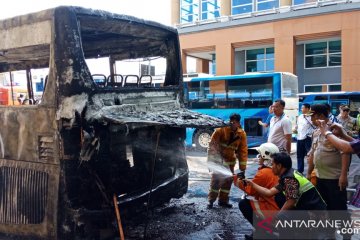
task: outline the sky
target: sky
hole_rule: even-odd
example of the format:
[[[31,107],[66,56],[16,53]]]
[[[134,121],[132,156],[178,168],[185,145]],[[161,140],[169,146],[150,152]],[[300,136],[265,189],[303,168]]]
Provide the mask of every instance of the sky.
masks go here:
[[[38,11],[62,5],[69,5],[80,6],[88,8],[99,9],[109,11],[114,13],[132,15],[144,19],[156,21],[166,25],[171,25],[170,6],[170,0],[75,0],[11,0],[1,5],[0,12],[0,19],[10,18],[16,16]]]

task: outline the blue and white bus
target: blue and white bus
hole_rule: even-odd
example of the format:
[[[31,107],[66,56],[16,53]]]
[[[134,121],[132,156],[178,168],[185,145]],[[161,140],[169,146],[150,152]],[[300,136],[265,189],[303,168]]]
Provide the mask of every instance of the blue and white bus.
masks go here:
[[[295,123],[298,112],[298,85],[297,76],[290,73],[282,72],[274,72],[272,73],[248,73],[240,75],[201,77],[193,78],[189,81],[184,80],[184,87],[185,101],[187,108],[197,112],[204,113],[227,121],[231,113],[237,113],[241,115],[241,123],[247,134],[249,147],[257,146],[266,141],[266,130],[257,123],[260,120],[265,122],[269,114],[268,109],[274,100],[282,98],[286,103],[285,113]],[[186,145],[195,147],[201,151],[207,148],[213,129],[205,129],[187,128]]]
[[[330,105],[332,114],[337,115],[339,114],[339,106],[343,104],[344,105],[348,105],[350,108],[350,113],[349,113],[352,117],[356,117],[358,113],[358,109],[360,106],[360,92],[347,92],[341,91],[339,92],[314,92],[304,93],[298,94],[299,98],[299,104],[307,103],[311,105],[314,104],[322,104],[327,103]]]

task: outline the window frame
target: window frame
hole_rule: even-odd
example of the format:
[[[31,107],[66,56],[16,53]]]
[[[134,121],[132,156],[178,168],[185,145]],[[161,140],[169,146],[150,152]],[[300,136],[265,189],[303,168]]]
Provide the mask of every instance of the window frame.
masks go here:
[[[220,17],[220,5],[218,0],[200,0],[199,6],[199,12],[200,20],[207,20],[216,19],[218,17]],[[209,10],[203,11],[203,3],[206,3],[208,5],[214,5],[214,10],[212,11]],[[207,14],[207,16],[210,14],[214,15],[213,16],[212,18],[206,17],[208,18],[204,19],[203,17],[203,14]],[[216,16],[216,11],[218,14],[218,16]]]
[[[280,1],[278,0],[266,0],[262,1],[256,0],[252,0],[251,3],[246,3],[242,4],[234,5],[234,0],[231,0],[231,15],[235,15],[233,16],[244,14],[259,12],[266,11],[273,9],[279,9],[280,5]],[[235,14],[233,10],[236,8],[246,6],[250,6],[251,4],[252,10],[250,11],[241,13],[237,13]],[[270,2],[274,2],[277,7],[273,8],[269,8],[261,10],[259,10],[259,4],[269,3]]]
[[[251,62],[258,62],[263,61],[264,63],[264,69],[265,70],[261,71],[258,70],[254,72],[272,72],[275,70],[275,47],[273,46],[267,46],[269,47],[253,48],[249,49],[245,49],[245,72],[249,72],[247,71],[248,63]],[[248,60],[247,52],[250,50],[257,50],[259,49],[263,49],[264,51],[264,58],[260,60]],[[267,61],[269,60],[273,60],[274,66],[274,67],[272,70],[268,70],[267,67]],[[268,54],[266,50],[270,48],[274,49],[273,50],[274,57],[272,58],[268,58],[267,56]]]
[[[323,92],[322,87],[324,84],[307,84],[305,85],[304,83],[304,89],[303,87],[304,92],[309,92],[307,91],[306,91],[306,87],[320,86],[321,88],[321,90],[319,91],[313,91],[316,92]]]
[[[220,8],[220,0],[193,0],[192,3],[185,3],[186,0],[181,0],[180,3],[180,24],[191,23],[198,21],[203,21],[208,20],[215,19],[221,16]],[[183,7],[188,7],[190,8],[192,6],[196,6],[197,9],[193,10],[191,13],[187,14],[183,14]],[[202,3],[208,4],[214,5],[215,10],[209,10],[203,11]],[[193,17],[193,21],[185,20],[185,17],[188,18],[191,16]],[[203,14],[206,14],[207,18],[203,18]],[[212,13],[213,17],[209,17]],[[218,16],[216,16],[216,13],[218,13]]]
[[[185,2],[187,0],[181,0],[180,3],[180,23],[182,24],[186,23],[190,23],[198,21],[200,19],[199,14],[200,11],[199,0],[193,0],[193,2],[192,3],[188,3],[184,5],[184,1]],[[189,14],[182,14],[184,6],[190,8],[196,5],[197,5],[198,11],[191,10],[191,15],[189,10]],[[185,21],[185,17],[189,18],[187,17],[191,16],[193,17],[193,21],[188,21],[190,20]]]
[[[342,66],[342,62],[340,65],[330,66],[329,64],[329,60],[331,55],[340,55],[342,61],[341,40],[342,39],[335,39],[333,40],[327,40],[319,41],[304,43],[304,49],[303,47],[304,55],[304,69],[313,69],[332,68],[337,68]],[[318,67],[307,67],[306,64],[306,58],[309,57],[314,57],[316,56],[325,56],[326,58],[326,66]],[[306,46],[311,44],[320,43],[325,43],[326,41],[326,49],[325,53],[317,54],[312,54],[306,55]],[[334,52],[330,53],[329,50],[329,43],[332,42],[337,42],[335,41],[340,41],[340,52]]]

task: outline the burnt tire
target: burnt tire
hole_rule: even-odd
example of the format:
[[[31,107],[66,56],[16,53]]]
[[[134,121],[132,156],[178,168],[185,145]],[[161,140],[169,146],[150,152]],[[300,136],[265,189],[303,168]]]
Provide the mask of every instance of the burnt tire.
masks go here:
[[[209,142],[211,138],[213,131],[209,129],[200,129],[195,133],[194,137],[194,141],[196,150],[203,151],[207,151],[208,145],[209,147]]]

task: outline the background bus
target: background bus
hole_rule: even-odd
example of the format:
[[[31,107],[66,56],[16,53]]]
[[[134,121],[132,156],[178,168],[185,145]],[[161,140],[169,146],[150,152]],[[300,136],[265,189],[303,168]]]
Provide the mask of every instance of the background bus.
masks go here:
[[[297,76],[290,73],[280,72],[274,73],[249,73],[241,75],[236,75],[192,78],[190,81],[184,82],[185,103],[188,108],[194,111],[207,114],[224,120],[228,120],[230,114],[234,112],[241,114],[241,123],[247,134],[249,147],[257,146],[266,141],[266,130],[258,124],[258,120],[265,121],[268,116],[268,108],[274,100],[281,98],[285,100],[286,104],[285,112],[294,124],[298,113],[298,87]],[[187,146],[193,146],[202,151],[207,148],[213,129],[205,129],[187,128],[186,143]]]
[[[315,104],[319,104],[328,103],[331,107],[332,112],[336,117],[339,113],[339,106],[344,103],[350,107],[350,116],[357,118],[356,117],[358,113],[358,109],[360,106],[360,92],[312,92],[310,93],[304,93],[298,94],[299,98],[299,104],[306,103],[311,104],[309,105]]]

